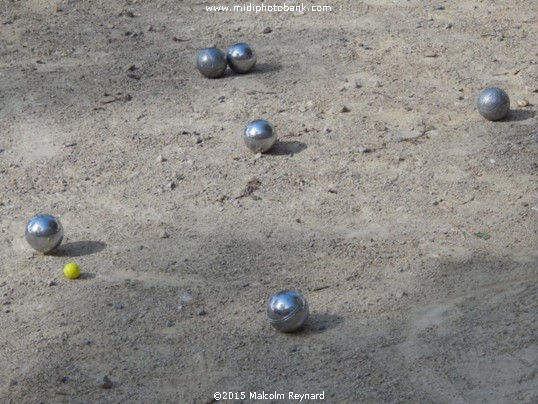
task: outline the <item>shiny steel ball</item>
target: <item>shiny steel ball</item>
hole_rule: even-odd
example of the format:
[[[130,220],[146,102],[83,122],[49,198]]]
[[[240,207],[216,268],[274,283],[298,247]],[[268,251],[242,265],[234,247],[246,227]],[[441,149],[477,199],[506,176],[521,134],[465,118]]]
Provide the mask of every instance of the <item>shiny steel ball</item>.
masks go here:
[[[270,324],[276,329],[282,332],[292,332],[298,330],[307,320],[309,313],[309,308],[307,302],[297,291],[286,290],[274,294],[270,299],[267,306],[267,314]]]
[[[224,73],[227,67],[226,55],[218,48],[213,47],[204,49],[198,54],[197,59],[197,67],[201,74],[208,78],[217,78],[221,77]]]
[[[64,233],[63,228],[59,220],[55,216],[44,214],[33,217],[29,220],[26,226],[25,237],[30,246],[34,249],[45,254],[50,252],[57,248],[62,242]]]
[[[275,143],[277,139],[276,132],[273,127],[272,124],[264,120],[256,120],[251,122],[245,127],[243,137],[246,146],[254,153],[263,153],[269,151]]]
[[[230,47],[227,52],[227,60],[228,64],[233,71],[237,73],[242,74],[247,73],[253,69],[255,65],[257,60],[257,56],[254,50],[248,44],[244,43],[239,43]]]
[[[477,108],[481,115],[488,120],[495,121],[505,118],[508,114],[510,109],[510,102],[509,97],[505,91],[496,87],[484,89],[480,94],[477,101]]]

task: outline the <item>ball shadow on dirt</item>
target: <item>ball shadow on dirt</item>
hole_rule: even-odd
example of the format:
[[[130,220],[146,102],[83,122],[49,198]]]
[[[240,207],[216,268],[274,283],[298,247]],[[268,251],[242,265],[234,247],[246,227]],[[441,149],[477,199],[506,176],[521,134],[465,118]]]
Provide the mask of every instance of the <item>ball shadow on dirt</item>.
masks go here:
[[[306,334],[304,335],[322,333],[336,327],[344,322],[344,318],[338,315],[318,313],[313,313],[315,314],[310,314],[308,319],[306,323],[299,332],[301,334]]]
[[[219,77],[211,80],[219,80],[239,77],[240,76],[261,74],[272,73],[280,71],[282,68],[282,64],[270,63],[259,63],[254,66],[253,70],[247,73],[241,74],[235,72],[229,68]]]
[[[97,241],[77,241],[63,244],[58,247],[51,255],[63,257],[76,257],[93,254],[102,251],[106,247],[106,243]]]
[[[277,63],[257,63],[250,74],[260,74],[277,72],[281,70],[282,69],[282,65]]]
[[[278,156],[288,156],[296,154],[301,152],[307,148],[307,146],[305,143],[297,141],[284,141],[278,140],[276,143],[268,154]]]
[[[520,109],[515,109],[510,111],[507,117],[500,122],[509,122],[522,121],[530,119],[534,117],[535,116],[535,112],[530,110]]]

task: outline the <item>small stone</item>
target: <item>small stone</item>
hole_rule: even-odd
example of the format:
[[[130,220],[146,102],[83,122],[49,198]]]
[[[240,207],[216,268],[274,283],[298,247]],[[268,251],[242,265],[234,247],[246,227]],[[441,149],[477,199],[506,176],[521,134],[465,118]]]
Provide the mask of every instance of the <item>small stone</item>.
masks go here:
[[[371,151],[371,149],[367,147],[360,145],[359,145],[357,150],[358,150],[359,153],[367,153]]]
[[[172,181],[167,184],[166,188],[170,190],[174,190],[177,186],[175,182],[173,181]]]
[[[156,161],[161,163],[167,161],[166,158],[165,158],[161,155],[159,155],[156,160]]]
[[[76,142],[68,141],[67,141],[62,144],[62,147],[66,148],[68,147],[72,147],[76,146]]]
[[[530,105],[529,101],[527,100],[518,100],[517,103],[518,106],[521,107],[526,107]]]
[[[171,236],[165,231],[162,231],[164,232],[160,233],[159,238],[163,239],[167,239]]]
[[[268,27],[267,27],[263,29],[262,33],[264,34],[268,34],[272,32],[272,28]]]
[[[194,298],[190,294],[186,293],[180,297],[180,302],[183,304],[190,304],[193,302]]]
[[[51,287],[57,285],[57,282],[54,280],[50,280],[47,282],[47,286]]]
[[[202,309],[198,311],[198,315],[200,316],[204,316],[207,315],[207,311],[204,309]]]
[[[130,18],[134,18],[135,16],[135,15],[132,11],[128,10],[126,11],[124,11],[120,12],[119,16],[125,16]]]
[[[341,113],[345,113],[350,112],[350,110],[347,106],[343,106],[340,110]]]
[[[113,384],[110,378],[106,375],[101,378],[98,379],[98,386],[104,389],[109,389],[113,387]]]
[[[18,381],[15,379],[11,379],[10,382],[10,386],[14,386],[18,385]]]
[[[405,296],[407,296],[407,293],[403,290],[398,290],[395,294],[396,299],[400,299],[404,297]]]

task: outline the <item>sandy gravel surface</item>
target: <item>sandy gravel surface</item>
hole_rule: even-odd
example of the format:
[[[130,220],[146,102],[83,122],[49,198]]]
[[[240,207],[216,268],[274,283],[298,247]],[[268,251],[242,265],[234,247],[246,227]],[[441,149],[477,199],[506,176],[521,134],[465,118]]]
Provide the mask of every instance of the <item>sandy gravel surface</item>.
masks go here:
[[[245,392],[247,397],[224,402],[288,402],[288,392],[323,394],[325,403],[538,403],[538,4],[535,0],[491,1],[326,1],[334,10],[322,13],[232,13],[204,11],[206,6],[239,4],[231,1],[102,1],[0,0],[0,403],[213,403],[215,392]],[[255,72],[241,76],[228,71],[222,79],[207,80],[195,68],[196,53],[212,44],[224,49],[239,41],[251,44],[259,56]],[[304,330],[292,335],[277,333],[267,322],[264,308],[271,294],[283,289],[299,289],[310,303],[311,316]],[[65,227],[66,240],[54,254],[44,256],[30,249],[24,238],[25,221],[40,211],[58,216]],[[247,149],[240,138],[244,125],[257,118],[273,122],[280,140],[271,152],[258,157]],[[510,95],[512,112],[503,122],[488,122],[476,112],[476,96],[487,86],[500,86]],[[67,280],[61,268],[73,260],[82,267],[81,279]],[[250,392],[286,394],[286,399],[250,400]],[[244,191],[255,180],[257,188]]]

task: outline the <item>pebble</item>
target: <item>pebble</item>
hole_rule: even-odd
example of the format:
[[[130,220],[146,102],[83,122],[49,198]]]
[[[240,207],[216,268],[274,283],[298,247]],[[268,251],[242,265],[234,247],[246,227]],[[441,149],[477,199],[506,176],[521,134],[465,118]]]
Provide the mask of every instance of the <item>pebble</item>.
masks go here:
[[[268,34],[272,32],[272,28],[268,27],[267,27],[263,29],[262,33],[264,34]]]
[[[106,375],[101,378],[98,379],[98,386],[104,389],[109,389],[113,387],[113,384],[110,378]]]
[[[159,155],[156,160],[156,161],[161,163],[167,161],[166,158],[165,158],[161,155]]]
[[[51,287],[57,285],[57,282],[54,280],[50,280],[47,282],[47,286]]]
[[[177,186],[175,182],[173,181],[172,181],[167,184],[166,188],[170,190],[174,190]]]
[[[160,233],[159,238],[164,239],[166,239],[170,237],[170,236],[166,231],[162,231],[164,232]]]
[[[206,310],[204,309],[202,309],[198,311],[198,315],[200,316],[204,316],[208,314]]]
[[[187,294],[183,294],[180,298],[180,302],[183,304],[190,304],[192,303],[194,299],[191,295],[186,293]]]
[[[350,112],[350,110],[347,106],[343,106],[340,110],[341,113],[345,113]]]
[[[395,297],[398,299],[400,299],[404,297],[405,296],[407,296],[407,292],[406,292],[403,290],[399,290],[395,293]]]
[[[518,100],[517,103],[518,106],[521,107],[526,107],[530,105],[529,101],[527,100]]]

